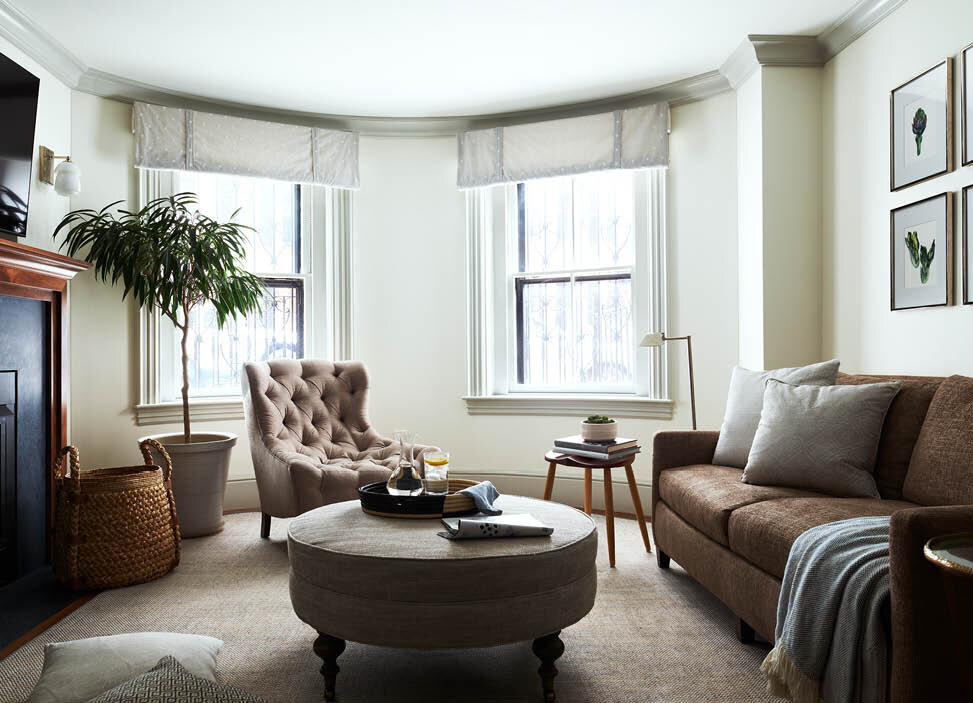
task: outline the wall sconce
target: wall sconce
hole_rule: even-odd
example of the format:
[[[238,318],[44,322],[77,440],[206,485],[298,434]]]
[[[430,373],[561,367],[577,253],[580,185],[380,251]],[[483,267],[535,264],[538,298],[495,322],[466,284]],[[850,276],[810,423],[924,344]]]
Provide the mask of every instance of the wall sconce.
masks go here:
[[[39,146],[39,181],[51,184],[59,195],[66,196],[76,195],[81,192],[81,170],[75,163],[71,161],[70,156],[56,156],[53,151],[43,146]],[[64,159],[63,163],[54,168],[52,163],[57,159]]]

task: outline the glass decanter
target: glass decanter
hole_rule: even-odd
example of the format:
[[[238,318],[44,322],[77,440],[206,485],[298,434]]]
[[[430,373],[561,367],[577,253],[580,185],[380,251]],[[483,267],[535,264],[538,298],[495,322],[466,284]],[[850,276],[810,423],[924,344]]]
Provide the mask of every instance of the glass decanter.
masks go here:
[[[423,490],[423,485],[418,472],[415,467],[413,455],[416,434],[405,430],[397,430],[394,434],[396,442],[400,444],[400,453],[398,465],[387,481],[387,490],[390,495],[407,496],[415,496],[421,494]]]

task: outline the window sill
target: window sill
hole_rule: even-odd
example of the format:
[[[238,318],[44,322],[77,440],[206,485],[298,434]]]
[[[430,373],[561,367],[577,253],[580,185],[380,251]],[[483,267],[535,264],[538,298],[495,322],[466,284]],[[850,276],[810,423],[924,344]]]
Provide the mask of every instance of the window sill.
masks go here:
[[[558,416],[586,416],[593,413],[603,413],[618,417],[671,420],[673,416],[673,401],[668,399],[653,399],[636,396],[581,394],[517,394],[485,396],[464,396],[469,415],[535,415]]]
[[[242,398],[229,396],[225,398],[206,398],[194,399],[190,401],[190,418],[194,421],[215,421],[240,420],[244,418]],[[135,405],[136,424],[140,426],[166,424],[181,423],[183,419],[182,401]]]

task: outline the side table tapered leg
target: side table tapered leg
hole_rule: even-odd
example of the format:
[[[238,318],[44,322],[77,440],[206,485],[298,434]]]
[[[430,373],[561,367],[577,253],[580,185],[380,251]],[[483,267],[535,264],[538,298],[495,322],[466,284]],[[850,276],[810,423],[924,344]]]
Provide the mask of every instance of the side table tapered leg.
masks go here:
[[[337,663],[337,659],[345,649],[347,643],[343,640],[320,632],[313,645],[314,652],[324,661],[320,670],[325,682],[325,701],[333,701],[335,697],[336,677],[340,669]]]
[[[633,502],[637,520],[645,548],[647,552],[651,552],[651,548],[641,502],[631,463],[625,465],[625,470],[630,492]]]
[[[614,568],[615,564],[614,514],[612,481],[610,468],[605,468],[604,473],[605,511],[606,517],[607,538],[610,567]]]
[[[541,661],[541,665],[538,670],[542,680],[542,687],[545,703],[553,703],[556,699],[554,688],[554,679],[558,672],[554,663],[564,652],[564,644],[559,637],[560,631],[535,639],[532,645],[532,651]]]
[[[553,461],[549,462],[549,467],[544,492],[544,500],[551,500],[552,494],[555,476],[556,465]]]
[[[588,468],[584,468],[584,511],[587,515],[591,515],[592,511],[592,469]]]

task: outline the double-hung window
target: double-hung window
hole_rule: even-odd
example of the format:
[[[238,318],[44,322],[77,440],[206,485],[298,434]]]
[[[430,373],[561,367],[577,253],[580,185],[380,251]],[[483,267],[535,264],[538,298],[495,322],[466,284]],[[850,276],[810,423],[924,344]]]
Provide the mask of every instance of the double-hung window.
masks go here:
[[[523,183],[516,185],[516,263],[509,275],[514,311],[514,325],[511,331],[513,390],[635,392],[636,383],[633,298],[633,278],[636,260],[632,172],[613,171],[572,178],[556,178]]]
[[[327,350],[329,317],[317,330],[309,326],[315,301],[327,292],[313,286],[315,271],[323,268],[324,247],[311,245],[323,239],[324,223],[316,225],[312,205],[317,204],[319,214],[330,208],[330,190],[276,181],[197,172],[143,170],[140,174],[141,202],[185,191],[197,194],[196,210],[222,222],[231,220],[249,227],[244,267],[261,278],[266,286],[261,310],[218,326],[215,309],[208,302],[197,305],[191,313],[188,346],[190,395],[193,400],[192,414],[200,419],[232,419],[241,417],[242,366],[244,362],[306,357],[317,348]],[[180,335],[171,322],[154,310],[142,310],[140,403],[136,407],[137,422],[142,425],[179,420],[182,382]],[[312,237],[312,229],[319,227],[318,237]]]
[[[198,210],[220,221],[232,220],[250,227],[245,267],[262,278],[266,287],[262,309],[257,313],[229,321],[220,330],[214,306],[208,303],[198,305],[190,314],[190,395],[197,397],[240,395],[242,362],[304,357],[306,289],[311,279],[303,264],[302,193],[299,185],[270,181],[192,172],[176,172],[174,185],[176,192],[192,191],[198,195]],[[176,384],[169,387],[168,396],[181,386],[179,365],[175,363]]]
[[[540,414],[571,414],[588,410],[643,417],[670,417],[664,353],[637,347],[644,334],[665,328],[665,170],[614,170],[580,175],[542,179],[468,192],[471,294],[470,383],[467,406],[471,413],[530,412]]]

